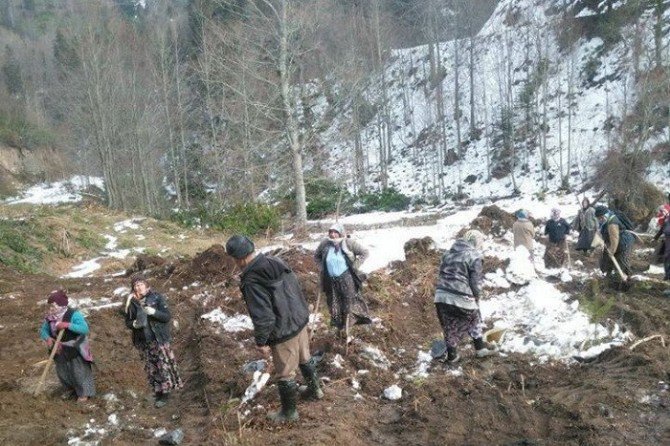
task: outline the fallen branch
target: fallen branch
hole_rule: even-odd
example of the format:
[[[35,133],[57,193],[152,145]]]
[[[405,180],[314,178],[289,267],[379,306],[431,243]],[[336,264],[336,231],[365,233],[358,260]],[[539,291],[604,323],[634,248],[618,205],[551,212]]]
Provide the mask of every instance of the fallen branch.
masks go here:
[[[659,338],[661,339],[661,343],[664,348],[666,347],[665,341],[663,336],[659,334],[657,334],[639,340],[629,347],[630,352],[636,348],[636,347],[643,343],[645,343],[654,339]]]

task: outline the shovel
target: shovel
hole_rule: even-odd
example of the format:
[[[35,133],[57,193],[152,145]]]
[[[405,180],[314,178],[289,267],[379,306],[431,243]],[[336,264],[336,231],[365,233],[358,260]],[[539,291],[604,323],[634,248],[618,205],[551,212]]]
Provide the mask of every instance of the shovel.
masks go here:
[[[50,367],[52,363],[65,330],[60,330],[58,334],[55,342],[52,348],[48,361],[47,361],[43,372],[35,390],[34,396],[37,396],[41,391],[43,387]]]
[[[615,268],[622,279],[623,283],[628,281],[628,277],[622,270],[618,262],[614,256],[609,249],[609,248],[605,247],[605,249],[607,253],[612,261],[615,267]]]

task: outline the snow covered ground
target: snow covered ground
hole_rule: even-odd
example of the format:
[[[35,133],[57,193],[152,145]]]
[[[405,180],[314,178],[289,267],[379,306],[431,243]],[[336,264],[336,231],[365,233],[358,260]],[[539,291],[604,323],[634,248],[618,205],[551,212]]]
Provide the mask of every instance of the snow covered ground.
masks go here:
[[[507,270],[487,274],[484,284],[500,291],[482,300],[482,314],[489,324],[508,329],[501,345],[503,351],[529,353],[544,361],[552,359],[569,360],[574,357],[586,357],[596,354],[609,347],[627,342],[632,335],[615,325],[610,327],[591,323],[587,314],[580,309],[577,302],[544,279],[551,275],[567,281],[589,276],[593,272],[583,271],[546,271],[538,260],[535,266],[518,262],[519,255],[511,249],[511,234],[506,233],[501,240],[488,237],[482,250],[484,254],[512,261]],[[448,249],[454,241],[455,234],[477,216],[484,205],[494,203],[484,203],[437,218],[445,210],[431,210],[419,212],[374,213],[348,216],[339,219],[344,225],[370,227],[377,225],[383,228],[353,231],[352,236],[370,250],[370,256],[360,269],[368,273],[385,267],[394,260],[404,260],[404,244],[411,239],[429,237],[433,239],[437,248]],[[526,194],[521,197],[495,201],[495,205],[511,213],[523,207],[535,218],[547,218],[554,207],[560,208],[563,216],[569,219],[577,213],[579,198],[573,195],[549,195],[542,201],[532,194]],[[83,262],[63,277],[85,277],[94,274],[107,258],[125,258],[135,252],[141,252],[142,248],[118,250],[117,245],[118,235],[130,231],[141,235],[141,219],[130,219],[116,222],[104,236],[108,240],[105,249],[96,257]],[[21,198],[9,202],[52,203],[74,201],[77,197],[63,183],[33,187]],[[226,331],[250,330],[252,325],[245,315],[226,315],[219,309],[202,317]],[[112,305],[112,301],[88,299],[81,301],[82,306],[95,311]],[[436,216],[434,222],[425,225],[403,226],[404,222],[416,220],[428,216]],[[311,240],[302,244],[305,248],[314,249],[324,234],[314,234]],[[542,259],[543,246],[536,243],[535,258]],[[327,227],[332,221],[324,220],[311,222],[315,226]],[[84,185],[82,177],[75,177],[73,184]],[[521,285],[516,291],[511,291],[512,284]],[[658,270],[650,270],[648,274],[655,274]]]
[[[543,246],[536,242],[535,265],[520,260],[520,256],[506,240],[511,241],[511,232],[502,237],[503,241],[487,237],[482,250],[486,255],[512,260],[507,270],[487,275],[485,285],[498,289],[509,289],[513,283],[521,286],[517,291],[499,292],[486,296],[481,303],[482,314],[489,328],[502,327],[507,329],[501,344],[501,351],[508,352],[528,353],[538,358],[540,362],[551,360],[571,360],[576,357],[587,358],[598,354],[607,348],[627,342],[634,335],[615,325],[608,327],[590,322],[589,316],[580,309],[579,302],[546,280],[550,275],[566,282],[599,273],[594,271],[572,270],[546,270],[542,264]],[[368,273],[383,268],[394,260],[404,260],[404,244],[411,239],[429,236],[434,240],[437,248],[448,249],[454,241],[455,234],[478,215],[484,205],[478,205],[440,219],[436,223],[423,226],[409,226],[357,231],[352,236],[370,250],[370,256],[360,268]],[[509,213],[521,208],[528,210],[535,218],[547,218],[554,207],[561,209],[562,215],[569,220],[577,214],[578,201],[574,195],[551,195],[542,202],[533,197],[523,197],[496,201],[496,205]],[[374,224],[375,220],[369,213],[358,216],[349,216],[340,220],[349,224]],[[413,376],[420,376],[425,372],[427,352],[419,352],[417,370]],[[388,223],[393,215],[381,215],[378,221]],[[314,249],[318,241],[304,243],[305,248]]]
[[[24,191],[20,196],[7,199],[4,202],[8,204],[40,204],[51,205],[65,203],[77,202],[82,200],[82,191],[91,186],[104,190],[104,183],[102,178],[90,176],[81,176],[77,175],[67,180],[50,183],[41,183],[33,186]]]

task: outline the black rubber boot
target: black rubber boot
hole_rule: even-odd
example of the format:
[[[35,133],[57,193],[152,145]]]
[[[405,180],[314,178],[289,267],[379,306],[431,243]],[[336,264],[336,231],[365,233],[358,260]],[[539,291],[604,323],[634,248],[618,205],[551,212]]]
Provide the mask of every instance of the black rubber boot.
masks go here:
[[[324,397],[316,371],[316,367],[308,363],[298,365],[305,382],[305,386],[300,386],[300,394],[303,399],[312,400],[318,400]]]
[[[169,393],[156,392],[155,395],[155,399],[154,406],[157,408],[161,408],[167,405],[169,397]]]
[[[455,363],[459,361],[460,360],[460,356],[458,353],[457,349],[454,347],[447,347],[447,353],[446,362],[449,363]]]
[[[299,417],[296,407],[298,390],[296,382],[293,380],[280,380],[277,384],[280,397],[281,405],[282,406],[280,411],[273,412],[268,414],[268,418],[275,423],[282,423],[296,421],[300,418]]]
[[[495,345],[485,342],[484,342],[482,338],[474,338],[473,341],[476,352],[475,354],[477,358],[482,358],[493,355],[497,352],[497,348]]]

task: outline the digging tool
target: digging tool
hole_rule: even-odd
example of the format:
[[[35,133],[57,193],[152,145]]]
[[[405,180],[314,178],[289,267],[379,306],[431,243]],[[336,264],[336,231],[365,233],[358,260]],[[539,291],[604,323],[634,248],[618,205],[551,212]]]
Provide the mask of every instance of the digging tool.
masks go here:
[[[38,382],[34,395],[37,396],[41,391],[47,376],[48,372],[57,350],[61,340],[65,331],[66,330],[60,330],[58,334],[55,342],[53,345],[50,355],[40,379]]]
[[[596,248],[602,246],[604,251],[606,251],[608,255],[612,261],[618,273],[624,282],[627,282],[628,277],[622,270],[618,262],[614,256],[604,242],[605,241],[601,238],[597,232],[592,244],[592,247]]]
[[[345,356],[349,355],[348,354],[349,344],[350,320],[349,314],[346,315],[345,324]]]
[[[317,317],[319,309],[320,302],[321,296],[321,289],[319,289],[317,294],[317,298],[315,307],[314,312],[314,319],[311,325],[309,335],[309,340],[311,341],[313,337],[314,332],[316,328],[317,321]]]
[[[606,248],[604,248],[612,261],[615,267],[615,268],[622,279],[623,283],[628,281],[628,277],[622,270],[618,262],[607,246],[604,247]]]

